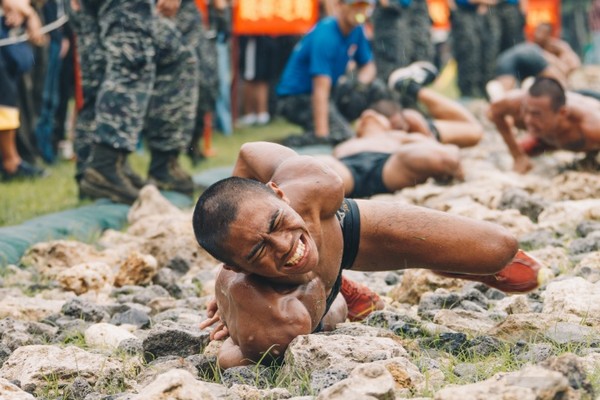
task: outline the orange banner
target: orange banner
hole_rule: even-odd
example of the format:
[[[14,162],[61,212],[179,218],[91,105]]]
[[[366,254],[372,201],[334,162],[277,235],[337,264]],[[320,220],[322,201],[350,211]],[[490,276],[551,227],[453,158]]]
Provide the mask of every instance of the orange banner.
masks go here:
[[[531,39],[536,26],[542,23],[550,23],[553,27],[554,36],[559,36],[561,27],[561,19],[560,0],[529,0],[527,8],[527,14],[525,30],[527,38]]]
[[[427,3],[430,17],[432,21],[432,28],[436,29],[445,30],[451,30],[450,21],[450,11],[447,0],[427,0]]]
[[[233,31],[235,34],[254,35],[301,35],[309,31],[317,21],[318,17],[318,0],[237,0],[233,6]]]

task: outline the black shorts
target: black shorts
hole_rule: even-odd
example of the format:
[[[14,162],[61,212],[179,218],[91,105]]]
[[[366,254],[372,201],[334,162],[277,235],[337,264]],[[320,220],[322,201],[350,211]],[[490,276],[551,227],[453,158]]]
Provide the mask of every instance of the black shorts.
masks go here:
[[[354,188],[352,193],[347,194],[347,197],[356,198],[360,198],[369,197],[375,194],[386,193],[392,193],[383,183],[383,169],[386,162],[392,155],[388,153],[370,152],[362,152],[353,155],[341,158],[340,160],[350,171],[354,180]]]
[[[536,44],[527,42],[518,44],[506,50],[499,55],[496,62],[496,76],[505,75],[513,76],[520,81],[528,77],[537,75],[547,68],[548,64],[547,60],[544,58],[542,49]]]
[[[582,89],[578,90],[575,90],[575,92],[584,96],[593,98],[600,101],[600,92],[590,89]]]
[[[239,57],[240,55],[240,74],[243,79],[247,81],[257,81],[268,82],[277,74],[278,70],[277,62],[273,62],[278,58],[278,44],[275,38],[268,36],[240,36],[239,40],[240,48]]]
[[[326,315],[340,291],[342,282],[342,273],[343,269],[350,269],[353,265],[358,251],[360,240],[360,212],[355,201],[351,199],[345,199],[336,214],[342,230],[343,240],[343,251],[341,264],[339,270],[338,276],[326,300],[326,308],[323,315]],[[323,325],[321,320],[312,333],[322,331]]]
[[[438,129],[435,123],[434,119],[430,118],[426,118],[426,121],[431,132],[434,136],[435,139],[439,142],[441,142],[440,134]]]

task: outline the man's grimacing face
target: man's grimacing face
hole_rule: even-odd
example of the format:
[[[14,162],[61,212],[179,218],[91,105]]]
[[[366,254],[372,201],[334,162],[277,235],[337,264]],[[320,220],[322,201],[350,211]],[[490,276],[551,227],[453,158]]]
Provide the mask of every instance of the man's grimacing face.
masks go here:
[[[526,94],[522,103],[522,114],[526,129],[530,133],[536,136],[544,138],[552,138],[561,117],[560,109],[557,111],[553,110],[551,97],[547,96],[531,96],[530,94]]]
[[[316,246],[301,216],[289,206],[287,200],[281,191],[276,191],[277,196],[272,196],[267,193],[253,194],[241,203],[239,209],[237,217],[230,225],[225,249],[232,257],[235,267],[225,267],[240,272],[273,278],[306,273],[314,268],[318,263],[318,254]]]

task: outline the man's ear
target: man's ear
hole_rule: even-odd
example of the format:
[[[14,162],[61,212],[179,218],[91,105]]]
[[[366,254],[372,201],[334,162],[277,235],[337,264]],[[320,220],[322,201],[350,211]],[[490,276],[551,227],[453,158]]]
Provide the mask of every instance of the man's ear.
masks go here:
[[[239,267],[231,265],[224,263],[222,265],[223,269],[238,273],[242,271],[241,270]]]
[[[290,204],[289,198],[287,198],[287,197],[283,191],[275,182],[271,181],[269,181],[266,185],[272,190],[274,191],[277,196],[287,204]]]

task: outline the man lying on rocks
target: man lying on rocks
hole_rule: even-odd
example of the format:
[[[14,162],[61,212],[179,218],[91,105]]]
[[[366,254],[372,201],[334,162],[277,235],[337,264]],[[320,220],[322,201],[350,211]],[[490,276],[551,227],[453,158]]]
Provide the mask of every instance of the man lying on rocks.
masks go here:
[[[561,149],[587,153],[586,160],[593,162],[600,148],[600,93],[589,92],[585,93],[566,92],[560,83],[552,78],[538,77],[527,91],[515,90],[490,105],[489,117],[495,124],[514,160],[513,168],[516,172],[525,173],[533,167],[529,156],[538,155],[545,151]],[[514,138],[514,127],[526,130],[527,134],[518,141]]]
[[[215,283],[216,297],[209,306],[209,318],[200,325],[203,329],[216,323],[210,339],[225,339],[217,357],[221,369],[258,362],[269,363],[282,357],[289,343],[297,336],[332,329],[346,318],[347,307],[343,297],[339,295],[343,269],[362,271],[380,271],[410,268],[427,268],[444,275],[479,281],[507,292],[524,292],[538,288],[538,276],[541,266],[518,248],[517,240],[502,226],[423,208],[386,201],[345,199],[342,181],[334,171],[314,157],[299,155],[290,149],[273,143],[245,143],[240,152],[232,176],[209,187],[199,199],[194,211],[193,226],[199,244],[224,264]]]
[[[326,155],[318,157],[341,177],[344,185],[345,197],[356,198],[363,198],[383,193],[393,193],[406,187],[414,186],[432,177],[439,181],[446,182],[454,178],[463,180],[463,173],[460,161],[459,148],[452,144],[443,144],[420,133],[410,133],[392,129],[389,119],[374,110],[367,110],[362,113],[357,125],[357,134],[355,138],[348,139],[334,147],[332,156]]]

